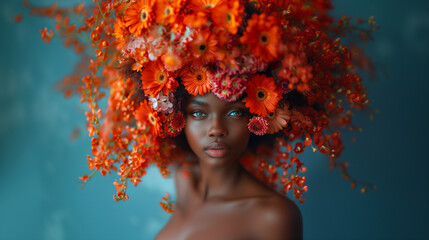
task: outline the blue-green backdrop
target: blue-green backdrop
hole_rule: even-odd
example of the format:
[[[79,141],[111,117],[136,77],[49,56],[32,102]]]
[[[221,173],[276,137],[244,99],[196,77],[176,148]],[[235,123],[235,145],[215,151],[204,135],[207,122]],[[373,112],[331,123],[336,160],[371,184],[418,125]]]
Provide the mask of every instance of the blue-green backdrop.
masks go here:
[[[90,151],[90,143],[84,128],[84,106],[80,105],[77,98],[67,100],[54,89],[54,84],[72,70],[76,59],[72,52],[63,48],[60,41],[54,39],[49,46],[40,40],[39,29],[53,24],[48,20],[29,16],[20,1],[0,1],[1,44],[0,81],[0,239],[107,239],[152,239],[168,219],[169,215],[163,212],[157,203],[166,191],[174,193],[174,186],[171,179],[162,179],[155,169],[151,169],[138,188],[129,187],[130,201],[117,203],[113,200],[115,175],[104,178],[97,176],[81,190],[76,178],[87,173],[86,156]],[[338,170],[329,171],[327,160],[318,154],[308,153],[305,157],[309,190],[304,204],[299,205],[303,215],[305,239],[429,239],[429,173],[428,141],[429,129],[428,84],[429,26],[429,2],[425,0],[336,0],[335,15],[344,14],[365,18],[374,15],[381,28],[375,35],[376,41],[370,42],[366,49],[380,71],[378,81],[368,83],[373,107],[381,110],[373,121],[363,114],[356,115],[356,124],[364,129],[353,144],[350,135],[345,135],[346,149],[341,157],[350,162],[350,173],[360,179],[377,184],[378,191],[362,194],[340,178]],[[80,129],[81,134],[75,141],[69,141],[74,128]],[[24,13],[24,20],[18,25],[12,21],[18,13]],[[54,0],[36,0],[37,4],[50,5]],[[76,4],[77,0],[65,0],[58,3],[64,5]]]

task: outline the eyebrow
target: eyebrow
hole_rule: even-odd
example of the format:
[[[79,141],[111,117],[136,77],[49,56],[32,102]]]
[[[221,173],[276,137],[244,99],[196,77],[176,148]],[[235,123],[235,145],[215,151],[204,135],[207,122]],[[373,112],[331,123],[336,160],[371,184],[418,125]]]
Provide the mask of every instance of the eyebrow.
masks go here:
[[[208,106],[208,103],[201,101],[196,100],[192,100],[188,103],[191,104],[192,104],[204,106]]]

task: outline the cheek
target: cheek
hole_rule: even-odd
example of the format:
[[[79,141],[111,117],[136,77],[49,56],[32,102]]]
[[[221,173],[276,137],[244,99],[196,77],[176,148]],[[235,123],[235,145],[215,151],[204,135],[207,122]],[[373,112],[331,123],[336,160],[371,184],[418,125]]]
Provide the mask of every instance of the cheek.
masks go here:
[[[202,126],[200,126],[193,121],[190,121],[188,119],[184,129],[185,136],[189,145],[193,152],[195,152],[199,146],[200,141],[199,141],[201,138],[201,134],[203,134],[203,131]]]
[[[248,129],[247,125],[247,121],[244,121],[230,129],[234,132],[231,132],[232,135],[235,136],[235,141],[234,141],[237,148],[244,151],[247,147],[250,137],[250,132]]]

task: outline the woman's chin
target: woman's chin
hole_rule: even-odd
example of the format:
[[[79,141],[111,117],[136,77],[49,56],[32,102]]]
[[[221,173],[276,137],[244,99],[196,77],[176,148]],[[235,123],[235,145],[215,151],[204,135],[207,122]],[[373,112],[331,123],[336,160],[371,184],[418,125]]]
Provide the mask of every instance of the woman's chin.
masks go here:
[[[209,167],[215,168],[228,166],[234,162],[236,162],[237,158],[232,158],[227,156],[225,157],[210,157],[206,156],[208,157],[200,158],[200,162],[201,160],[203,164]]]

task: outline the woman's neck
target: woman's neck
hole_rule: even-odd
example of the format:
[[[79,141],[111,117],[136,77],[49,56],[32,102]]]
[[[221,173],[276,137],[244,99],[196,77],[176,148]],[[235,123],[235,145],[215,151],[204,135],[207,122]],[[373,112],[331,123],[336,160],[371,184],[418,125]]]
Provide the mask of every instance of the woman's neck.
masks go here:
[[[200,197],[203,202],[215,198],[227,198],[233,196],[234,192],[242,177],[244,170],[240,163],[238,161],[229,165],[220,167],[216,167],[208,166],[200,162],[199,164],[200,172],[198,183],[198,192]]]

